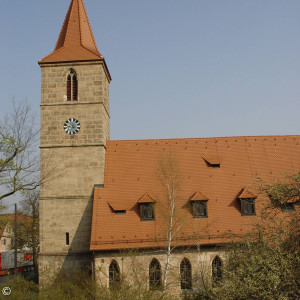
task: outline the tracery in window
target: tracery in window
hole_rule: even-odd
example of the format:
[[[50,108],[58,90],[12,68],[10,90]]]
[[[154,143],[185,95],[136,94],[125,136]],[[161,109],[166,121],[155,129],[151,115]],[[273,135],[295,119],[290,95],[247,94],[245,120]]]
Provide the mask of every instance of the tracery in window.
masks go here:
[[[216,256],[213,261],[212,264],[212,278],[215,283],[222,279],[222,261],[219,256]]]
[[[156,289],[160,289],[162,285],[161,278],[161,268],[160,264],[158,260],[154,258],[151,262],[149,266],[149,283],[150,289],[154,290]]]
[[[180,277],[181,289],[191,289],[192,287],[192,276],[191,265],[190,261],[186,258],[185,258],[181,261],[180,268]]]
[[[120,284],[120,270],[118,264],[115,260],[113,260],[110,265],[109,268],[109,285],[110,289],[115,289],[119,288]]]

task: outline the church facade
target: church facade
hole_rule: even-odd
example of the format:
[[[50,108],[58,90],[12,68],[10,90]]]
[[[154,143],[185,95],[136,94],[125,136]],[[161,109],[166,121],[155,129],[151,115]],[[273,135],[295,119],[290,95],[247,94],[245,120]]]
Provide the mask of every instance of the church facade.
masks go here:
[[[111,77],[103,56],[98,51],[82,0],[72,0],[54,50],[51,54],[39,61],[42,73],[41,126],[41,177],[46,176],[49,168],[48,161],[58,167],[57,176],[42,185],[40,201],[40,239],[39,271],[41,282],[46,282],[51,275],[64,270],[89,268],[101,284],[107,286],[116,284],[122,275],[134,280],[141,280],[150,288],[162,284],[164,270],[166,265],[170,266],[168,283],[176,290],[190,289],[203,271],[209,276],[220,276],[224,252],[222,245],[241,237],[257,224],[262,198],[254,188],[255,179],[259,176],[266,180],[272,180],[285,172],[294,173],[300,171],[300,136],[276,136],[131,140],[112,141],[109,137],[109,85]],[[168,246],[174,249],[167,255]],[[293,202],[290,209],[296,209]],[[173,222],[170,226],[170,214]]]

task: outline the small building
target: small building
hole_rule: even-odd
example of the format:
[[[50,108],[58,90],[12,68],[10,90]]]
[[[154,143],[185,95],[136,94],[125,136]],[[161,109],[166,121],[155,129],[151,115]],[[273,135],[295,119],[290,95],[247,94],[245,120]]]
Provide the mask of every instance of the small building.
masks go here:
[[[3,278],[10,275],[14,273],[15,262],[14,239],[14,224],[15,214],[2,214],[0,217],[1,230],[0,253],[0,282],[2,282]],[[17,245],[17,272],[22,273],[25,278],[32,279],[34,267],[32,251],[28,246],[23,243],[22,245]],[[17,224],[28,222],[32,219],[30,217],[21,213],[17,213]]]

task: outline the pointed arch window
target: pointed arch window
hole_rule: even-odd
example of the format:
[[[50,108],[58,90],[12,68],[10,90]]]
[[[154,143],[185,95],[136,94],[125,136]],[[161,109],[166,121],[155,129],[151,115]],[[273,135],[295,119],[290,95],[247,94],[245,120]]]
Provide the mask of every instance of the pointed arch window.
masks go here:
[[[191,289],[192,287],[192,274],[191,265],[190,261],[186,258],[185,258],[181,261],[180,268],[180,275],[181,285],[181,289]]]
[[[109,288],[112,289],[118,289],[120,285],[120,271],[118,263],[114,260],[113,260],[110,265],[109,268]]]
[[[218,282],[222,277],[222,261],[219,256],[216,256],[213,261],[212,264],[212,278],[214,283]]]
[[[161,266],[158,260],[154,258],[151,262],[149,266],[149,285],[151,290],[153,290],[160,289],[162,285],[161,276]]]
[[[67,77],[67,101],[77,101],[78,99],[78,85],[76,72],[72,69],[70,69],[70,70]]]

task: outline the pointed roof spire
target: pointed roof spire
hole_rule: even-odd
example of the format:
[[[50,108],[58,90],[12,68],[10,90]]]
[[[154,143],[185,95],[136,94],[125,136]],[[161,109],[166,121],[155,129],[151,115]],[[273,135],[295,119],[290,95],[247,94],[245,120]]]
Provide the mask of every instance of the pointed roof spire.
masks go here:
[[[72,0],[64,21],[59,37],[54,50],[51,54],[39,61],[40,64],[47,63],[77,61],[104,60],[104,57],[99,52],[97,48],[88,18],[84,5],[83,0]]]

